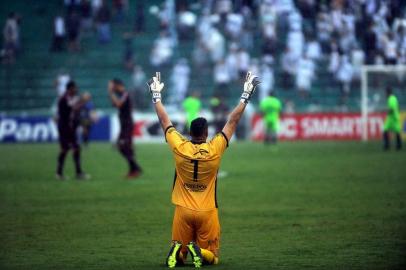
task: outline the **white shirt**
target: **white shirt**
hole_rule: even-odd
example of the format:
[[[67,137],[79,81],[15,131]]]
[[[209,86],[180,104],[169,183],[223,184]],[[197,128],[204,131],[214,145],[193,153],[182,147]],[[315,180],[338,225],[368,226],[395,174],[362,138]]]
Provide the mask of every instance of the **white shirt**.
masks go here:
[[[287,45],[292,53],[293,54],[297,56],[295,57],[299,57],[301,56],[303,52],[304,42],[304,37],[302,32],[300,31],[292,31],[288,33]]]
[[[225,60],[231,79],[234,80],[238,79],[238,57],[237,53],[233,52],[230,52],[227,56]]]
[[[216,84],[227,83],[231,82],[230,81],[230,75],[228,71],[228,69],[225,63],[221,63],[221,62],[217,64],[216,65],[214,69],[214,80]]]
[[[259,86],[259,99],[261,100],[265,98],[273,89],[274,85],[274,76],[272,68],[265,64],[261,66],[261,73],[260,80],[261,78],[261,83]]]
[[[238,54],[238,70],[241,71],[247,71],[249,67],[250,62],[250,58],[249,54],[245,51],[240,51]]]
[[[393,39],[391,40],[386,40],[386,42],[384,44],[384,49],[385,57],[391,59],[393,59],[397,57],[397,45],[395,40]]]
[[[243,16],[240,14],[236,13],[232,13],[227,16],[226,29],[229,33],[235,37],[239,35],[241,32],[243,26],[244,20]]]
[[[289,51],[288,53],[285,52],[282,56],[282,66],[283,70],[291,75],[296,74],[298,58],[296,55]]]
[[[61,17],[59,16],[55,18],[54,22],[54,26],[55,36],[59,36],[60,37],[65,36],[65,26],[64,19]]]
[[[301,59],[300,59],[298,63],[297,72],[296,83],[298,87],[304,90],[310,90],[311,82],[313,78],[314,74],[314,68],[315,70],[314,62],[309,59],[303,58]]]
[[[321,49],[320,44],[316,41],[309,41],[311,42],[307,43],[306,50],[306,55],[308,58],[313,59],[315,60],[320,58],[322,53],[321,54]]]
[[[348,83],[352,80],[353,74],[353,68],[350,62],[346,59],[342,59],[339,69],[338,68],[337,78],[339,81],[344,83]]]
[[[66,86],[70,80],[70,75],[66,74],[61,74],[59,75],[58,75],[56,83],[58,85],[56,85],[58,97],[59,97],[63,96],[66,90]]]

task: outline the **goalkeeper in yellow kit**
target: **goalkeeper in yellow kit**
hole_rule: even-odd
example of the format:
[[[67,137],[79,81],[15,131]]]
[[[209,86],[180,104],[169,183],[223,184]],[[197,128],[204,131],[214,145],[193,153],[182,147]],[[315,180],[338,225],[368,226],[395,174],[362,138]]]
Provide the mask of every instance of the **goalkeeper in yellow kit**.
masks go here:
[[[174,128],[161,101],[161,92],[164,86],[160,79],[160,74],[159,72],[147,83],[151,93],[156,112],[165,135],[166,140],[172,150],[175,162],[175,174],[172,193],[172,202],[175,206],[175,210],[172,229],[172,245],[166,261],[167,266],[171,268],[184,263],[187,253],[191,254],[193,265],[198,268],[205,264],[218,264],[218,258],[220,231],[216,196],[217,174],[222,156],[233,134],[249,100],[259,82],[257,77],[248,72],[244,85],[244,91],[241,97],[241,101],[230,114],[227,122],[221,132],[215,135],[211,140],[207,142],[208,132],[208,124],[206,119],[201,117],[197,118],[191,122],[190,131],[191,140],[186,139]]]

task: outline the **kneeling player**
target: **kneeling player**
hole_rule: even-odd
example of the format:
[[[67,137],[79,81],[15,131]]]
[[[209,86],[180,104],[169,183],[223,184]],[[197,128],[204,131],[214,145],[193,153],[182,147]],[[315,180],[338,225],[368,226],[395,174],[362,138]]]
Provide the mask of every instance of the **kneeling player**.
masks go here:
[[[208,132],[207,120],[203,118],[197,118],[191,122],[190,131],[191,141],[184,138],[173,126],[161,101],[161,92],[164,86],[160,81],[160,73],[158,72],[148,83],[156,112],[168,143],[174,155],[175,165],[175,175],[172,194],[172,202],[175,206],[175,210],[172,231],[172,239],[173,243],[166,261],[167,265],[171,268],[183,264],[188,251],[191,255],[193,263],[196,268],[204,264],[217,264],[219,253],[220,225],[219,221],[216,196],[217,174],[222,156],[232,136],[250,98],[258,82],[257,77],[247,74],[241,101],[231,113],[227,122],[221,132],[214,136],[214,138],[207,142]]]

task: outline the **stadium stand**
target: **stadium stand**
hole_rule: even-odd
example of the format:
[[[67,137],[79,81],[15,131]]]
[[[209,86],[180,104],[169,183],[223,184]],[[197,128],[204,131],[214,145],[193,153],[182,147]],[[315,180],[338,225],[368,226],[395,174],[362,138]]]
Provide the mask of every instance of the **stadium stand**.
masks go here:
[[[141,66],[148,77],[157,69],[150,62],[151,51],[162,28],[163,15],[168,8],[162,1],[146,1],[140,6],[138,1],[128,1],[128,11],[124,22],[118,23],[113,17],[111,42],[104,44],[99,43],[94,31],[83,32],[80,36],[81,49],[77,52],[50,52],[53,35],[53,22],[56,15],[68,13],[63,1],[19,1],[3,0],[1,4],[0,17],[2,23],[6,21],[9,12],[14,11],[21,17],[20,31],[21,47],[13,64],[3,63],[0,68],[0,112],[43,111],[49,110],[56,98],[54,81],[59,72],[66,70],[78,83],[82,91],[88,91],[92,93],[96,107],[104,109],[112,107],[106,95],[106,83],[110,78],[121,77],[132,88],[132,72],[126,69],[123,60],[126,53],[134,56],[135,63]],[[359,6],[351,1],[326,1],[326,6],[322,6],[318,1],[284,1],[292,4],[289,8],[300,8],[286,14],[277,10],[276,1],[259,1],[255,16],[263,19],[276,12],[281,14],[271,31],[277,32],[273,36],[275,47],[272,51],[274,85],[273,89],[284,101],[294,105],[294,111],[305,111],[340,110],[359,111],[360,81],[352,78],[349,83],[351,90],[343,99],[336,74],[329,72],[332,55],[329,48],[313,63],[315,70],[309,89],[310,97],[299,96],[295,83],[286,86],[284,80],[284,72],[281,60],[284,48],[289,47],[289,31],[296,30],[291,24],[288,30],[282,21],[287,20],[294,25],[295,20],[302,22],[306,47],[311,38],[316,36],[324,26],[321,19],[322,15],[342,16],[344,23],[348,21],[354,33],[359,32],[359,22],[363,12],[368,12],[368,7],[379,12],[382,8],[381,1],[369,1],[376,3],[377,7]],[[164,74],[164,78],[169,84],[174,64],[180,59],[187,58],[191,67],[189,88],[190,92],[196,90],[201,91],[203,103],[208,107],[210,98],[214,92],[213,70],[214,64],[210,63],[206,68],[191,64],[198,39],[193,29],[188,37],[180,39],[169,62],[160,66],[159,70]],[[252,11],[241,8],[239,13],[251,18],[253,24],[252,28],[253,46],[248,50],[252,58],[257,58],[262,64],[265,26],[261,28],[259,19],[252,19]],[[133,31],[136,11],[140,8],[144,9],[145,31],[130,37],[127,48],[124,37]],[[204,1],[189,3],[185,1],[177,1],[178,7],[184,5],[195,14],[199,16],[204,12]],[[339,57],[350,54],[356,46],[365,47],[365,41],[361,37],[352,45],[350,51],[345,53],[340,49]],[[227,8],[231,1],[214,1],[213,10]],[[236,10],[237,6],[248,1],[236,1],[230,8]],[[227,98],[234,97],[239,96],[239,91],[231,91]],[[405,90],[398,93],[400,100],[406,100]],[[145,110],[149,109],[141,99],[139,109]],[[231,45],[230,36],[226,35],[226,49]],[[230,85],[230,89],[237,87],[240,83],[234,80]],[[115,3],[120,1],[107,1],[109,8]],[[148,99],[146,92],[142,99]],[[402,4],[399,10],[405,10]],[[235,23],[238,24],[238,15]],[[338,34],[332,31],[331,35]],[[404,24],[404,19],[399,21]]]

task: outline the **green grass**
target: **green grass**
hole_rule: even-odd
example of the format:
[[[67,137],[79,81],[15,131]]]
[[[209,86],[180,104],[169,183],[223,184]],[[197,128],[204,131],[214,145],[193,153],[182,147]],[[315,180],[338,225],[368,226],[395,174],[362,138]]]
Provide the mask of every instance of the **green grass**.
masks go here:
[[[303,143],[281,143],[276,152],[254,143],[233,143],[227,151],[222,163],[222,170],[229,172],[226,177],[219,179],[218,192],[222,231],[220,265],[211,268],[218,269],[406,269],[406,152],[382,152],[379,144],[343,143],[325,142],[321,143],[307,142]],[[163,263],[169,249],[173,208],[170,197],[173,175],[173,162],[168,147],[162,144],[137,145],[137,155],[146,173],[137,181],[125,181],[122,177],[127,167],[117,152],[109,144],[93,144],[83,152],[84,168],[94,177],[88,182],[71,181],[61,182],[54,179],[55,158],[58,148],[57,144],[22,145],[0,145],[0,269],[164,269]],[[70,156],[67,162],[66,173],[72,176],[73,172]]]

